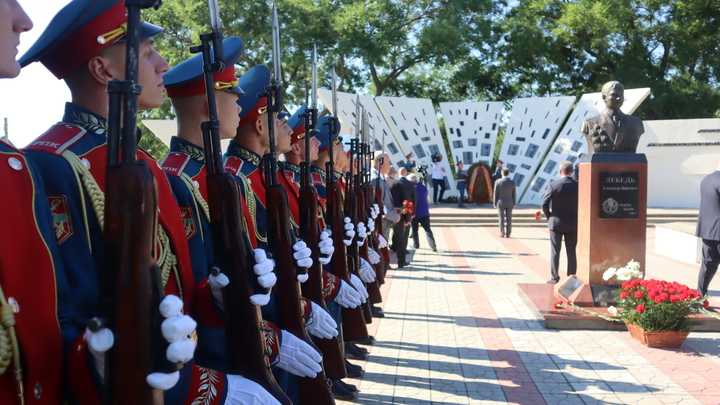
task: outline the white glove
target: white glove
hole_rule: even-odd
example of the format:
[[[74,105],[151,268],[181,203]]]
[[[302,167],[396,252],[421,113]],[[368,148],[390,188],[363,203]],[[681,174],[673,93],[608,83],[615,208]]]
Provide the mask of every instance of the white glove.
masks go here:
[[[322,367],[320,364],[322,357],[315,349],[289,332],[281,329],[282,342],[280,348],[280,359],[277,365],[284,370],[301,377],[309,377],[314,378],[318,373],[322,371]]]
[[[382,249],[388,247],[388,243],[386,239],[382,236],[384,235],[378,235],[378,247]]]
[[[372,219],[375,220],[380,213],[380,209],[379,205],[375,203],[372,208],[373,212],[373,214]]]
[[[271,293],[270,289],[275,285],[277,278],[274,272],[275,263],[273,259],[268,259],[265,250],[261,249],[253,249],[255,263],[253,269],[258,278],[258,283],[263,287],[268,289],[268,294],[255,294],[250,297],[251,303],[256,306],[263,306],[269,303]]]
[[[346,246],[350,246],[355,235],[354,226],[351,221],[350,217],[345,217],[344,219],[344,223],[343,227],[345,231],[345,239],[344,237],[343,242]]]
[[[222,309],[224,304],[223,293],[223,288],[229,284],[229,280],[227,276],[223,273],[218,273],[217,276],[211,274],[208,278],[209,283],[211,290],[212,295],[215,300],[217,305]]]
[[[296,261],[298,267],[308,268],[311,267],[313,262],[311,256],[311,251],[303,241],[299,241],[293,245],[293,250],[296,252],[292,255]],[[298,274],[297,278],[299,282],[304,283],[308,278],[307,272],[304,274]]]
[[[161,327],[164,338],[170,343],[166,352],[166,358],[171,362],[186,362],[192,359],[195,349],[195,342],[187,337],[197,326],[196,322],[188,316],[180,313],[183,307],[183,303],[177,296],[167,295],[160,305],[160,312],[166,318]],[[86,328],[85,338],[88,344],[88,349],[93,356],[96,369],[103,380],[104,376],[105,353],[114,345],[114,336],[111,330],[104,328],[94,333]],[[171,373],[152,373],[146,377],[146,381],[155,389],[167,390],[175,386],[179,379],[179,371]]]
[[[334,250],[333,242],[330,237],[331,233],[329,229],[326,229],[321,232],[319,237],[320,241],[318,245],[320,254],[319,258],[319,262],[324,265],[330,263]]]
[[[358,291],[343,280],[340,280],[340,284],[338,287],[338,292],[334,300],[338,304],[346,308],[353,308],[357,307],[362,304],[362,300],[361,295]]]
[[[358,236],[357,240],[357,244],[358,246],[362,246],[363,245],[368,234],[367,233],[367,229],[364,223],[363,222],[359,222],[357,228],[357,236]]]
[[[278,405],[281,403],[276,399],[261,386],[255,382],[238,375],[233,375],[227,374],[228,388],[224,405],[241,405],[246,404],[269,405]]]
[[[306,327],[308,332],[314,336],[323,339],[330,339],[338,335],[337,324],[329,313],[324,309],[314,302],[308,301],[311,305],[310,317],[307,320]]]
[[[375,224],[374,220],[369,220],[367,226],[368,230],[369,228],[369,233],[371,233],[375,231]]]
[[[376,278],[376,274],[374,270],[370,264],[364,259],[360,257],[360,266],[359,270],[360,278],[366,283],[370,283],[374,282]]]
[[[369,250],[368,248],[368,258],[371,264],[375,265],[376,264],[380,263],[381,259],[379,253],[375,251],[376,250],[370,248]]]
[[[356,275],[352,274],[350,276],[351,285],[352,284],[360,295],[361,297],[361,302],[364,303],[366,302],[369,296],[369,295],[365,286],[363,282]]]

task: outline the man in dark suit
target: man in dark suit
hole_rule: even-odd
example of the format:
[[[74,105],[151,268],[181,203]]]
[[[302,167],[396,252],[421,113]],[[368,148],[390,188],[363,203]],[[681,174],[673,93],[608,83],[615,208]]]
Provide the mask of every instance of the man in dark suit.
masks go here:
[[[417,206],[417,192],[414,183],[407,178],[408,174],[406,167],[400,167],[399,172],[400,177],[399,180],[405,189],[405,195],[409,197],[408,200],[413,204],[413,208]],[[406,226],[404,231],[405,245],[405,251],[407,251],[407,245],[410,234],[411,226]],[[412,219],[415,215],[413,211],[413,213],[409,214],[410,222]]]
[[[492,177],[493,177],[494,180],[496,180],[500,179],[502,175],[501,172],[503,168],[503,161],[499,160],[498,160],[496,164],[496,169]]]
[[[548,224],[551,242],[551,268],[552,278],[547,283],[554,284],[558,282],[560,277],[558,271],[562,241],[564,237],[568,262],[567,275],[575,275],[577,266],[576,249],[577,240],[578,190],[578,183],[572,178],[573,166],[571,162],[565,161],[560,164],[561,179],[550,182],[546,192],[542,199],[542,210],[548,220]]]
[[[720,261],[720,163],[719,161],[717,170],[705,177],[702,181],[700,187],[701,198],[698,221],[697,225],[696,236],[702,238],[703,243],[702,252],[702,261],[699,274],[697,291],[702,295],[707,294],[709,285],[718,268]]]
[[[620,82],[612,81],[604,85],[602,91],[602,98],[606,106],[605,110],[600,114],[592,116],[582,122],[580,130],[585,136],[588,142],[588,148],[590,153],[598,152],[635,153],[640,136],[645,132],[641,119],[633,116],[624,114],[620,109],[624,101],[624,87]]]
[[[501,172],[502,174],[502,178],[496,181],[494,187],[493,200],[493,204],[498,210],[500,233],[500,237],[510,237],[512,226],[512,211],[516,206],[516,184],[509,176],[510,172],[508,168],[503,168]]]
[[[407,214],[401,214],[401,219],[394,226],[392,241],[394,247],[397,254],[398,268],[406,267],[410,264],[406,260],[405,228],[409,223],[411,217]],[[395,208],[402,210],[403,205],[403,201],[410,199],[406,192],[403,183],[397,178],[397,170],[391,167],[386,177],[386,181],[391,193]]]

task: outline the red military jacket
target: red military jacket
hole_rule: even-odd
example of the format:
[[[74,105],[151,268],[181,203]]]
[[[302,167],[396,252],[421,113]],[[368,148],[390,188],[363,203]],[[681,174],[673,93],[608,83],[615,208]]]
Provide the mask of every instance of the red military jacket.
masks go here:
[[[0,290],[12,310],[15,323],[14,330],[18,340],[21,362],[25,404],[59,404],[62,397],[62,341],[59,323],[57,318],[58,302],[67,299],[65,286],[56,287],[56,271],[62,274],[62,265],[57,258],[57,247],[52,226],[53,222],[39,176],[22,152],[0,141],[0,186],[12,194],[0,200],[0,209],[6,216],[0,231],[0,244],[3,252],[0,256]],[[5,372],[0,375],[0,404],[14,404],[18,394],[12,363]]]

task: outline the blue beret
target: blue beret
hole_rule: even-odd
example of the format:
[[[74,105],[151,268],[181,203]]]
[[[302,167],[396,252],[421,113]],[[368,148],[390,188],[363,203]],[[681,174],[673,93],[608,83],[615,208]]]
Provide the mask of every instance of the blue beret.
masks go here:
[[[203,64],[203,55],[200,53],[174,67],[163,75],[164,84],[169,98],[187,97],[196,95],[205,94],[205,88]],[[221,72],[214,74],[215,90],[227,90],[234,93],[243,94],[243,90],[238,86],[238,82],[234,66],[243,52],[243,41],[241,38],[232,36],[223,40],[223,49],[226,68]]]
[[[265,87],[270,84],[270,71],[268,67],[264,65],[256,65],[239,78],[239,86],[245,90],[245,94],[241,95],[237,102],[242,109],[239,115],[240,119],[239,128],[254,120],[265,112],[267,104],[266,98],[258,95],[265,92]]]
[[[122,0],[73,0],[58,12],[43,33],[27,52],[20,58],[19,62],[23,67],[33,62],[39,61],[59,79],[64,78],[104,48],[116,42],[124,40],[127,20],[126,9]],[[140,40],[155,36],[164,29],[144,21],[140,27]]]
[[[318,133],[314,135],[320,142],[319,149],[321,152],[328,149],[329,145],[329,141],[328,137],[329,133],[329,125],[326,124],[330,122],[331,116],[325,116],[318,119],[317,129]],[[334,134],[332,141],[333,145],[341,144],[343,138]],[[340,131],[341,127],[338,121],[338,132]]]

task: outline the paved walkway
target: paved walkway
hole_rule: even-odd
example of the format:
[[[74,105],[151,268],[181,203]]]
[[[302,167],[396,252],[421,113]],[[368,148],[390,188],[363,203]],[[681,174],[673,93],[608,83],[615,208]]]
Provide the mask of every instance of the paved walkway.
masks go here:
[[[626,331],[545,330],[518,294],[517,283],[544,283],[549,277],[549,239],[547,230],[535,227],[515,228],[510,239],[500,239],[496,228],[434,228],[439,252],[429,250],[423,234],[420,249],[413,251],[412,266],[389,271],[383,289],[385,318],[374,320],[370,328],[376,339],[367,362],[358,362],[367,370],[362,380],[347,379],[361,389],[357,404],[649,404],[720,404],[720,333],[693,332],[680,349],[650,349],[633,340]],[[654,227],[648,229],[647,273],[650,277],[678,281],[695,288],[699,266],[685,263],[654,253]],[[710,287],[711,296],[720,296],[720,282],[717,278]],[[720,300],[712,300],[713,307],[720,305]]]

